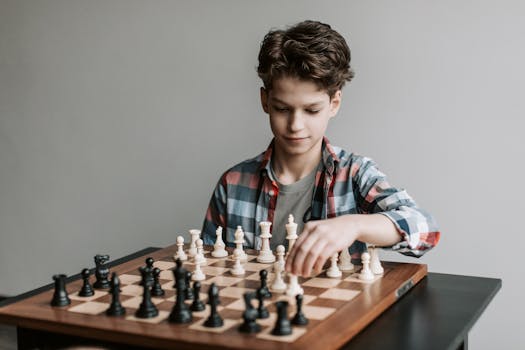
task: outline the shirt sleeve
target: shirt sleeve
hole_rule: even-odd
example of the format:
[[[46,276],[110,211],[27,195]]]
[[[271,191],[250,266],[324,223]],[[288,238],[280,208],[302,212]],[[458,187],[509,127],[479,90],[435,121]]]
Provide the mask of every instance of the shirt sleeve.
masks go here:
[[[214,245],[216,238],[216,230],[218,226],[222,226],[225,231],[226,229],[226,218],[227,196],[226,190],[225,175],[223,175],[217,184],[212,194],[203,224],[202,233],[203,241],[205,245]]]
[[[440,233],[435,219],[427,212],[418,206],[408,193],[402,189],[398,189],[390,185],[385,176],[371,159],[364,157],[357,157],[351,168],[351,174],[354,187],[354,195],[357,201],[357,205],[361,213],[379,213],[390,219],[394,224],[402,239],[399,243],[387,248],[401,253],[408,256],[419,257],[437,245],[440,237]]]

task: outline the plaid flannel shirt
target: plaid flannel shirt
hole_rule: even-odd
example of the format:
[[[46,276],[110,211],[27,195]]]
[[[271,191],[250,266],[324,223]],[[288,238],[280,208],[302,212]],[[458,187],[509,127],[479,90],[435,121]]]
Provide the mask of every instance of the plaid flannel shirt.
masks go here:
[[[338,147],[331,146],[328,140],[324,138],[322,148],[322,166],[317,170],[309,219],[314,220],[325,219],[347,214],[380,213],[389,218],[396,226],[402,240],[389,248],[405,255],[419,257],[438,243],[440,235],[437,225],[432,216],[420,208],[405,190],[396,189],[388,183],[385,176],[371,159],[347,152]],[[278,183],[270,178],[270,162],[273,150],[273,140],[267,150],[258,156],[236,165],[223,174],[215,188],[211,198],[202,229],[204,244],[213,245],[216,238],[216,227],[223,226],[223,240],[229,246],[234,246],[234,233],[238,225],[242,226],[245,236],[245,247],[260,249],[261,243],[259,222],[264,221],[273,222],[275,208],[279,195]],[[366,251],[366,245],[362,242],[357,241],[349,248],[353,258],[359,258],[361,252]]]

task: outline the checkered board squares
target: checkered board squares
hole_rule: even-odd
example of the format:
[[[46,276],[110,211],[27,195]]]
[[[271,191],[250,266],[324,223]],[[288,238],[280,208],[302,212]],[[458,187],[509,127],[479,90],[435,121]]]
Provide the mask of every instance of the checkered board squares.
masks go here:
[[[220,304],[217,309],[224,322],[224,327],[209,328],[202,325],[210,313],[210,306],[206,304],[206,310],[199,312],[192,312],[193,318],[191,323],[183,325],[169,323],[168,319],[175,302],[174,278],[172,269],[176,266],[171,256],[167,256],[154,262],[154,266],[160,269],[160,282],[165,292],[163,297],[151,297],[159,311],[159,315],[149,319],[141,319],[134,316],[142,301],[143,287],[139,285],[141,278],[137,268],[120,274],[121,290],[120,297],[122,305],[126,308],[126,315],[119,318],[122,322],[139,322],[151,324],[165,324],[171,327],[182,327],[189,332],[206,332],[210,334],[221,334],[227,337],[239,336],[238,328],[242,322],[242,314],[245,309],[243,293],[255,291],[260,285],[259,272],[264,269],[268,271],[268,286],[273,279],[272,264],[256,263],[256,255],[248,255],[248,261],[242,264],[247,272],[242,276],[233,276],[229,270],[235,265],[231,257],[222,258],[214,258],[206,251],[207,264],[200,267],[207,278],[201,282],[200,299],[205,303],[208,298],[207,292],[213,282],[219,289]],[[310,322],[307,326],[293,326],[292,334],[288,336],[275,336],[271,334],[277,318],[275,303],[281,299],[289,302],[288,313],[291,319],[296,311],[296,299],[281,293],[272,292],[272,298],[264,301],[271,317],[265,319],[258,319],[257,323],[261,326],[261,332],[249,336],[259,339],[288,343],[293,342],[333,315],[341,307],[356,300],[363,291],[362,281],[355,278],[356,274],[347,272],[340,278],[328,278],[324,272],[310,278],[298,278],[304,290],[303,301],[303,312]],[[111,302],[111,295],[106,291],[96,290],[95,295],[88,298],[78,297],[77,293],[71,293],[72,304],[66,310],[96,317],[109,317],[104,314]],[[188,271],[194,271],[195,266],[191,259],[182,263]],[[258,301],[252,300],[253,307],[258,307]],[[187,301],[188,306],[192,301]]]

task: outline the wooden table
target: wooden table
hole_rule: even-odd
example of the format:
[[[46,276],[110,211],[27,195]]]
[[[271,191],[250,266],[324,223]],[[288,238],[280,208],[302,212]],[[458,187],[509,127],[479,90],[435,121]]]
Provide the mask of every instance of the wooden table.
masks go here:
[[[364,349],[368,348],[381,349],[462,349],[467,347],[468,332],[501,286],[501,280],[440,274],[431,273],[410,291],[343,347],[347,349]],[[130,345],[121,345],[104,341],[95,341],[91,339],[60,335],[47,331],[43,331],[38,322],[33,323],[29,322],[17,323],[2,317],[0,307],[0,321],[18,325],[18,340],[20,349],[26,349],[47,346],[46,348],[59,347],[76,343],[100,345],[114,349],[131,349]],[[152,252],[157,248],[150,248],[114,262],[112,265],[118,265]],[[10,300],[4,301],[0,306],[35,295],[52,286],[47,286]]]

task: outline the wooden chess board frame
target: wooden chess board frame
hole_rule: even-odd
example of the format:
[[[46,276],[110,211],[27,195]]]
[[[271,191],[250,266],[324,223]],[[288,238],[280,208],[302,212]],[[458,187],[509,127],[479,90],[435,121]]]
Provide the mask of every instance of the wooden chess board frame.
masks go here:
[[[227,310],[220,308],[219,312],[228,322],[224,330],[205,329],[198,326],[205,319],[203,315],[197,315],[192,323],[183,325],[169,323],[166,319],[173,301],[174,290],[169,290],[169,284],[163,284],[168,287],[166,299],[158,302],[165,307],[159,307],[161,318],[156,320],[145,320],[138,322],[133,317],[134,308],[138,308],[136,301],[128,301],[128,314],[124,317],[108,317],[103,312],[96,315],[70,310],[74,308],[82,308],[84,302],[74,295],[80,288],[82,283],[81,279],[68,283],[67,288],[73,303],[65,307],[50,307],[53,290],[46,291],[0,308],[0,322],[13,324],[20,327],[136,346],[156,348],[198,349],[336,349],[342,346],[427,275],[427,266],[423,264],[384,262],[385,274],[371,282],[366,283],[357,281],[350,273],[343,273],[338,290],[345,288],[356,292],[349,298],[332,299],[328,296],[316,299],[306,314],[311,322],[306,326],[294,326],[294,338],[278,338],[274,336],[266,336],[273,327],[274,318],[258,321],[263,327],[263,334],[246,334],[238,332],[237,328],[241,322],[242,308]],[[145,257],[153,257],[159,264],[169,268],[169,262],[176,250],[176,244],[112,267],[110,272],[116,272],[121,276],[138,276],[138,267],[144,265]],[[318,283],[329,279],[321,273],[313,282],[311,278],[299,280],[305,290],[304,309],[308,309],[309,300],[307,296],[312,289],[320,290]],[[242,282],[235,285],[254,290],[258,281],[254,276],[260,268],[254,268],[245,275]],[[226,257],[220,261],[209,265],[227,267],[232,266],[233,262]],[[225,296],[220,292],[221,306],[227,303],[234,305],[240,302],[231,303],[233,295]],[[275,293],[268,308],[275,317],[275,308],[271,304],[283,296]],[[323,316],[315,315],[317,309],[321,313],[327,310],[332,310]],[[257,255],[255,251],[245,250],[253,258]],[[289,314],[293,315],[296,308],[292,305],[289,309]],[[109,295],[105,295],[107,306],[109,306]],[[328,286],[325,290],[329,295],[332,288]],[[191,272],[191,262],[185,265]],[[166,269],[164,273],[165,279],[170,271]],[[130,288],[138,287],[128,281]],[[207,289],[205,280],[203,283],[203,290]],[[330,279],[335,286],[338,280]],[[226,284],[219,289],[229,288]]]

